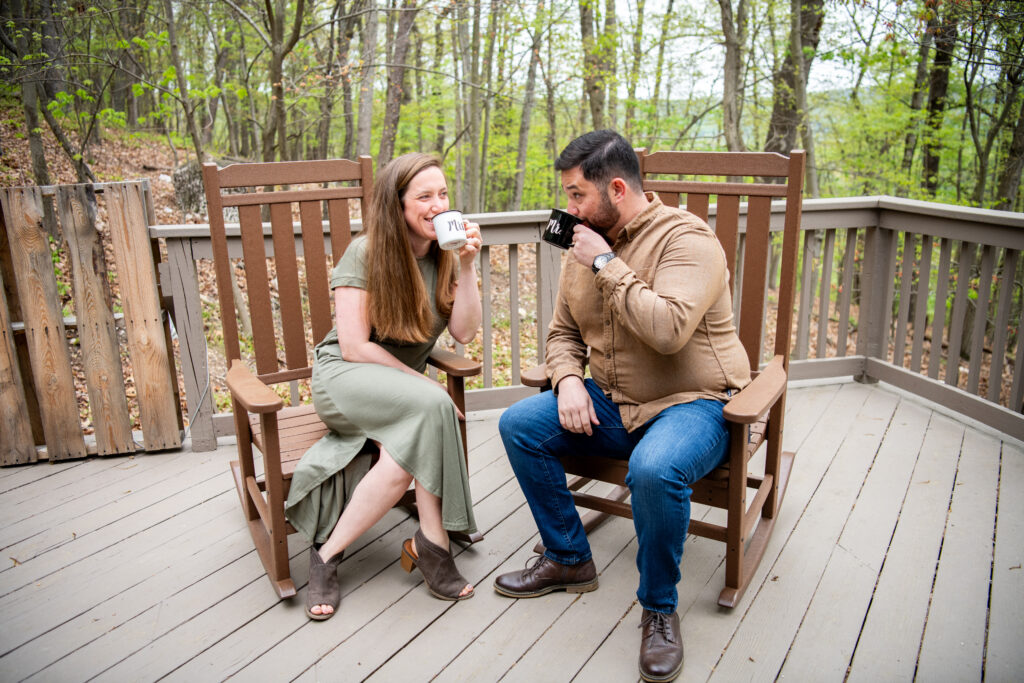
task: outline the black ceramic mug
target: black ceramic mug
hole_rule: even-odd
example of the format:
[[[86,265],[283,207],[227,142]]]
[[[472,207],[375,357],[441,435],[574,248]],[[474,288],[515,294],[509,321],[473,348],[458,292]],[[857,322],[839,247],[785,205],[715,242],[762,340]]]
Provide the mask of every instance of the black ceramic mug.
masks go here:
[[[553,209],[543,233],[542,240],[562,249],[571,248],[575,225],[582,223],[582,219],[568,212],[557,209]]]

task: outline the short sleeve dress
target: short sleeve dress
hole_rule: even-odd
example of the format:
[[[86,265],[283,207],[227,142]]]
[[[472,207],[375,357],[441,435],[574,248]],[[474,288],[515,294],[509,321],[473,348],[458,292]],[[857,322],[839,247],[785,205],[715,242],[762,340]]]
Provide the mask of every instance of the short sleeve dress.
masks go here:
[[[369,461],[365,447],[370,440],[381,444],[400,466],[431,493],[441,498],[443,527],[448,530],[476,532],[463,447],[456,409],[446,391],[400,370],[373,363],[348,362],[342,356],[334,328],[316,348],[312,379],[312,399],[318,415],[331,430],[302,457],[294,472],[286,505],[286,517],[299,532],[316,543],[323,543],[331,533],[358,480],[368,471]],[[411,344],[381,339],[371,330],[371,339],[416,371],[423,371],[432,348],[448,322],[437,314],[434,296],[437,282],[436,264],[431,256],[417,260],[436,321],[430,338],[427,342]],[[331,287],[366,287],[365,267],[368,243],[363,235],[354,239],[332,273]]]

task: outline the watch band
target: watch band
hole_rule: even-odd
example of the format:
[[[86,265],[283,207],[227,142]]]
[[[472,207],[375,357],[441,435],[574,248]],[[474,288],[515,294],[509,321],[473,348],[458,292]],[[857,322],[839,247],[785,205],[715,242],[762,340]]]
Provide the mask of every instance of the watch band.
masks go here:
[[[599,272],[606,264],[617,256],[614,252],[606,252],[596,256],[592,264],[592,269],[595,274]]]

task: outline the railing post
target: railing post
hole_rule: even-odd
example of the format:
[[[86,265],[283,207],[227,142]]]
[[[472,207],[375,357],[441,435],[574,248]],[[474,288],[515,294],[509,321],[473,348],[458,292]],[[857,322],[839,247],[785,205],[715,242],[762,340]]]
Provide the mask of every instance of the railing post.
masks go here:
[[[168,261],[165,265],[168,271],[166,281],[170,283],[173,303],[173,317],[178,336],[182,370],[190,419],[189,424],[192,452],[212,451],[217,448],[216,434],[213,422],[213,405],[201,305],[194,257],[191,242],[188,238],[169,238],[165,239]]]
[[[556,301],[560,276],[562,251],[540,240],[537,247],[537,335],[538,363],[545,362],[546,340],[548,328],[552,319]]]
[[[863,263],[861,301],[857,342],[857,354],[865,357],[883,359],[888,355],[888,329],[893,291],[893,269],[895,264],[896,232],[875,225],[867,228],[865,234],[865,251]],[[876,383],[878,379],[872,377],[865,372],[854,377],[856,381],[864,383]]]

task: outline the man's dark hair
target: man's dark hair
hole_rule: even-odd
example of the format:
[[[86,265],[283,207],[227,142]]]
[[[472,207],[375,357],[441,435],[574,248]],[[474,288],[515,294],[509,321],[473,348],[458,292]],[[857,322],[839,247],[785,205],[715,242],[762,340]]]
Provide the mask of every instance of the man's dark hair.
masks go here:
[[[638,161],[635,153],[628,141],[615,131],[608,129],[588,132],[570,142],[561,153],[555,163],[555,170],[566,171],[576,167],[580,167],[583,177],[603,191],[614,177],[621,177],[635,192],[642,192],[642,181]]]

